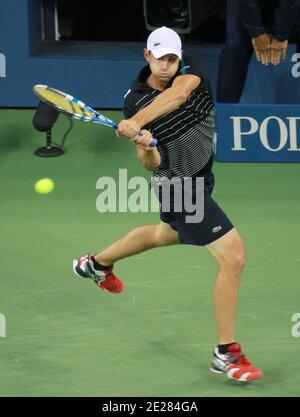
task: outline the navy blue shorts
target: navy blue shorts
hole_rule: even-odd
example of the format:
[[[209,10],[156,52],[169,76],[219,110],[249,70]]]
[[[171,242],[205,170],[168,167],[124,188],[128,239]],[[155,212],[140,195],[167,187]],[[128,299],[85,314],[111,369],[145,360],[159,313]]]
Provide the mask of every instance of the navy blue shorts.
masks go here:
[[[200,246],[205,246],[213,242],[229,232],[234,226],[223,211],[214,200],[211,195],[214,187],[214,177],[213,173],[210,173],[204,177],[204,217],[202,221],[198,223],[190,223],[186,222],[186,217],[191,215],[191,213],[187,212],[183,208],[181,212],[176,212],[170,205],[170,211],[163,211],[161,206],[160,217],[162,221],[170,225],[174,230],[178,232],[180,241],[183,244],[188,244]],[[196,187],[193,187],[193,192],[196,192]]]

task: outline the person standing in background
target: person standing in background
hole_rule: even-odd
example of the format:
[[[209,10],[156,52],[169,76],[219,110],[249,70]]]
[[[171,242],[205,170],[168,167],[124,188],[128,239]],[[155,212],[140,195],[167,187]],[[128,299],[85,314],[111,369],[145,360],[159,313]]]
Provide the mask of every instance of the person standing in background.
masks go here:
[[[300,0],[227,0],[227,31],[225,48],[222,50],[219,61],[217,93],[217,102],[238,103],[242,95],[250,60],[254,49],[257,60],[265,65],[271,64],[278,65],[281,61],[285,59],[288,42],[291,33],[295,32],[296,36],[297,52],[300,52]]]

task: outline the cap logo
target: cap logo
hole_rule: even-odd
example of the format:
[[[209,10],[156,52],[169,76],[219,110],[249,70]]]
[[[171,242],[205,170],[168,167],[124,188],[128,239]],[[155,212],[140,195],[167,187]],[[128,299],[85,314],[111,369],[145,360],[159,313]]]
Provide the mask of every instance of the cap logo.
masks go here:
[[[159,42],[155,42],[154,45],[154,47],[161,45],[161,43]]]

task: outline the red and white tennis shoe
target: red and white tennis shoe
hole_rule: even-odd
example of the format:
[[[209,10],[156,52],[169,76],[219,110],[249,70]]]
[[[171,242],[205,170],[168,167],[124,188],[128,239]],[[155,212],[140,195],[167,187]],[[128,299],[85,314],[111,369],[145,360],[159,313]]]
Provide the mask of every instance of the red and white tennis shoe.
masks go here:
[[[260,378],[263,374],[261,370],[253,366],[250,362],[242,352],[241,346],[239,343],[235,343],[230,345],[227,352],[224,354],[220,354],[217,347],[215,348],[213,356],[213,360],[211,365],[210,370],[216,373],[225,373],[227,377],[234,380],[243,382],[250,381]]]
[[[78,259],[73,259],[73,269],[76,275],[83,278],[92,278],[96,285],[100,288],[109,292],[118,293],[122,292],[124,285],[120,279],[112,272],[112,267],[105,270],[95,270],[93,262],[91,253],[83,256]]]

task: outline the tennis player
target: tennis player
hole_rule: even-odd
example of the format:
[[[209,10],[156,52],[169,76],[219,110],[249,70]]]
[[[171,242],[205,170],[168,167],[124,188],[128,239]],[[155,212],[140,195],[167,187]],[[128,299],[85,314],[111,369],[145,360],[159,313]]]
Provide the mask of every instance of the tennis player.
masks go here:
[[[135,229],[96,255],[90,254],[81,257],[73,262],[74,272],[81,277],[93,279],[100,288],[117,293],[123,291],[123,284],[113,271],[113,266],[117,261],[153,248],[177,244],[189,244],[206,247],[216,260],[219,266],[213,294],[218,338],[218,344],[214,349],[212,362],[210,368],[213,372],[226,374],[229,378],[240,381],[254,380],[262,376],[262,371],[252,365],[242,352],[241,345],[236,342],[235,327],[236,312],[240,279],[245,263],[245,252],[243,243],[236,229],[212,196],[214,185],[214,176],[212,172],[213,158],[213,143],[215,110],[208,80],[201,70],[198,60],[191,57],[182,57],[182,47],[180,37],[172,30],[164,26],[150,33],[144,55],[148,65],[143,68],[125,97],[124,108],[125,120],[121,121],[118,127],[119,134],[130,138],[136,144],[138,160],[145,168],[154,172],[154,177],[160,181],[174,178],[181,180],[183,187],[185,178],[204,178],[204,217],[201,222],[193,223],[187,222],[187,213],[183,207],[181,212],[176,211],[171,203],[170,210],[165,211],[161,208],[160,223],[156,225],[147,225]],[[153,136],[159,141],[156,148],[149,147]],[[196,180],[193,184],[193,198],[197,192]],[[171,191],[170,201],[175,202],[176,196]],[[140,136],[135,136],[136,132],[140,132]]]

